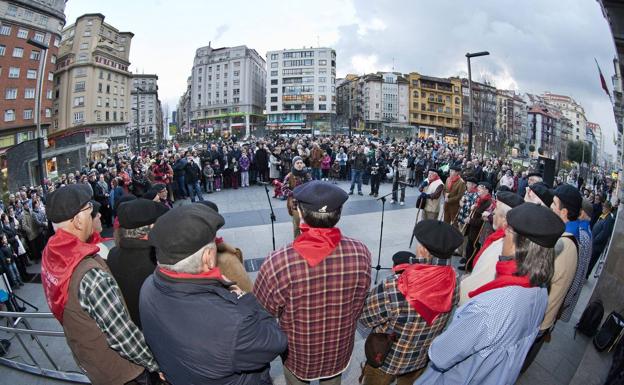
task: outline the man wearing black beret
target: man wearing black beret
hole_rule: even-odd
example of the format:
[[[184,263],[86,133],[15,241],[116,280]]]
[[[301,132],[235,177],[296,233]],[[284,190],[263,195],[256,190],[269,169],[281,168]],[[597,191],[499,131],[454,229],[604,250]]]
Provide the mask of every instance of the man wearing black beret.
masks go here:
[[[398,336],[397,342],[392,344],[386,357],[377,369],[367,363],[363,370],[363,385],[389,384],[396,378],[398,384],[411,384],[422,374],[428,361],[427,354],[429,346],[435,337],[441,333],[450,317],[453,306],[457,303],[459,294],[456,273],[450,263],[452,253],[463,243],[463,237],[459,231],[450,225],[437,220],[422,220],[414,227],[414,234],[418,242],[416,249],[416,258],[412,264],[397,265],[393,269],[395,273],[387,278],[371,292],[366,301],[360,322],[376,333],[384,333],[390,330]]]
[[[60,188],[48,196],[47,213],[56,231],[44,250],[42,264],[42,283],[50,310],[63,326],[68,344],[74,356],[80,358],[80,364],[93,384],[123,384],[135,381],[145,381],[150,372],[158,372],[158,365],[145,342],[143,334],[131,320],[118,286],[106,264],[98,255],[99,247],[88,242],[93,235],[93,206],[91,202],[92,190],[88,184],[76,184]]]
[[[536,182],[536,183],[529,185],[524,196],[524,201],[540,204],[546,207],[550,207],[553,201],[554,196],[552,190],[543,182]]]
[[[284,371],[288,385],[320,379],[320,384],[340,384],[342,373],[348,366],[353,348],[356,324],[370,286],[371,253],[361,241],[344,236],[336,225],[340,219],[342,207],[348,196],[345,191],[333,184],[321,181],[312,181],[296,187],[292,194],[298,203],[297,209],[302,219],[301,234],[293,242],[270,254],[262,266],[254,285],[254,292],[259,300],[270,313],[279,318],[279,324],[288,336],[288,355],[284,362]]]
[[[440,199],[444,189],[444,184],[441,180],[437,169],[430,168],[428,172],[428,177],[425,185],[421,189],[421,194],[418,199],[425,200],[424,207],[424,219],[437,219],[440,211]]]
[[[483,181],[478,184],[477,191],[478,196],[476,202],[471,208],[471,213],[468,220],[467,239],[465,254],[465,258],[461,261],[466,264],[457,268],[463,270],[471,271],[473,266],[472,261],[476,252],[480,248],[479,241],[480,233],[484,222],[482,216],[485,211],[492,205],[492,198],[491,194],[492,188],[491,183]]]
[[[427,369],[414,385],[457,383],[459,379],[478,379],[479,384],[514,384],[519,374],[526,354],[533,342],[547,307],[548,290],[553,272],[554,247],[565,228],[560,219],[545,207],[531,203],[524,203],[507,212],[507,226],[503,249],[497,267],[496,278],[468,294],[472,299],[459,308],[445,331],[434,340],[428,351],[430,361]]]
[[[287,340],[272,316],[265,311],[252,294],[244,292],[222,274],[217,264],[216,232],[224,223],[223,217],[204,204],[189,204],[174,208],[158,218],[149,235],[149,241],[155,248],[158,265],[154,273],[144,282],[140,295],[140,315],[146,340],[154,353],[167,380],[172,384],[222,384],[224,378],[233,383],[244,385],[271,384],[269,363],[286,350]]]
[[[461,177],[461,167],[457,166],[451,166],[450,169],[449,176],[446,181],[445,189],[444,212],[444,222],[450,224],[455,222],[459,211],[460,201],[466,190],[466,186],[464,181]]]
[[[139,295],[141,287],[146,278],[153,273],[156,266],[156,262],[153,249],[147,240],[148,235],[153,225],[159,217],[169,210],[161,204],[144,198],[140,198],[128,202],[122,203],[117,210],[120,229],[119,245],[113,248],[108,255],[107,263],[114,277],[118,283],[127,305],[131,318],[136,325],[141,328],[139,313]]]
[[[511,209],[524,203],[521,197],[514,193],[510,192],[498,192],[496,196],[496,206],[493,212],[493,218],[492,223],[494,231],[485,239],[484,243],[475,256],[473,263],[474,268],[471,273],[463,277],[460,286],[460,306],[469,300],[468,293],[477,288],[494,279],[496,275],[496,265],[501,254],[507,225],[506,215]]]

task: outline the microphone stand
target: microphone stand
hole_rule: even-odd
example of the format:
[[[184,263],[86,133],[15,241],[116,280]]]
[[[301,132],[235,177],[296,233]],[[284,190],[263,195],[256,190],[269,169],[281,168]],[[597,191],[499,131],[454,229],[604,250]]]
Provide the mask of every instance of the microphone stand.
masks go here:
[[[266,195],[269,203],[270,211],[271,228],[272,236],[272,241],[273,251],[275,251],[276,247],[275,237],[274,224],[275,220],[276,222],[276,217],[273,208],[271,200],[269,194],[268,183],[264,182],[259,182],[264,185]]]
[[[391,268],[385,268],[381,267],[380,263],[382,246],[383,233],[384,221],[385,209],[386,197],[391,195],[397,192],[401,189],[405,189],[405,184],[403,186],[384,195],[376,199],[377,200],[382,202],[381,222],[380,231],[380,236],[378,254],[377,265],[371,267],[376,270],[374,284],[377,285],[378,279],[379,271],[383,269],[386,270],[391,270]]]

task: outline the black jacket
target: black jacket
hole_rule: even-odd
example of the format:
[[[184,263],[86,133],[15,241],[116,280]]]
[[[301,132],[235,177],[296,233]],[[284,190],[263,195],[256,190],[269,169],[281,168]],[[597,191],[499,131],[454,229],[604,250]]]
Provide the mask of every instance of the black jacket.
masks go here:
[[[107,264],[119,286],[127,306],[131,318],[136,325],[141,328],[139,312],[139,296],[141,287],[146,278],[152,274],[156,266],[155,257],[152,246],[145,240],[121,238],[119,247],[115,247],[110,250],[107,259]]]
[[[192,162],[188,162],[185,167],[185,182],[188,184],[193,184],[201,179],[201,171],[199,167],[196,163]]]

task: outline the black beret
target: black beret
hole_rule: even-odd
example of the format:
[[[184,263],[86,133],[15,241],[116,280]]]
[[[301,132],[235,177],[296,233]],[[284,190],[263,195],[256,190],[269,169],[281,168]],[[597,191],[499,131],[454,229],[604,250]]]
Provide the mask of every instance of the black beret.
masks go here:
[[[68,220],[74,217],[91,200],[93,192],[90,185],[81,183],[79,184],[67,185],[56,190],[48,195],[46,205],[46,212],[49,219],[52,223],[60,223]]]
[[[542,178],[543,176],[541,175],[543,174],[538,171],[531,171],[527,174],[527,178],[535,176],[538,177]]]
[[[506,191],[499,191],[496,195],[496,200],[501,202],[512,208],[513,208],[520,205],[525,202],[524,201],[522,197],[515,193]]]
[[[174,264],[196,252],[214,240],[218,229],[224,225],[224,218],[208,206],[199,204],[188,204],[173,208],[163,215],[159,217],[149,234],[149,242],[156,248],[156,257],[159,263],[166,264]]]
[[[298,186],[293,190],[293,196],[299,203],[305,209],[322,213],[334,211],[340,208],[348,198],[347,193],[342,189],[331,183],[322,181],[314,180]]]
[[[98,202],[94,200],[91,200],[92,205],[93,207],[91,215],[93,219],[94,218],[97,216],[97,215],[101,207],[101,204]]]
[[[575,187],[568,184],[564,184],[557,187],[554,191],[554,196],[558,197],[567,209],[574,213],[580,213],[582,206],[582,196],[579,190]]]
[[[400,251],[395,253],[392,257],[393,262],[393,266],[396,266],[402,264],[412,264],[416,256],[412,252],[406,251]]]
[[[497,188],[497,192],[508,192],[512,191],[508,186],[504,185],[499,185]]]
[[[157,191],[155,192],[160,192],[167,188],[168,187],[164,184],[160,183],[157,183],[153,185],[151,189]]]
[[[153,200],[156,196],[158,193],[158,191],[153,188],[150,188],[149,190],[144,193],[141,197],[148,200]]]
[[[434,168],[430,168],[429,167],[428,172],[434,172],[438,174],[441,172],[438,169]]]
[[[543,202],[546,207],[550,207],[553,201],[553,196],[554,198],[553,192],[548,186],[548,185],[543,182],[537,182],[528,186],[539,199]]]
[[[533,242],[541,246],[552,249],[565,230],[565,226],[562,220],[550,209],[539,204],[526,202],[514,208],[508,212],[506,217],[508,225],[512,227],[515,232],[526,237]]]
[[[478,183],[479,186],[483,186],[485,188],[490,192],[492,192],[492,186],[489,182],[485,181],[482,181]]]
[[[459,172],[463,171],[461,170],[463,169],[459,166],[455,165],[451,166],[450,165],[449,169],[452,170]]]
[[[476,178],[472,176],[469,176],[464,178],[465,182],[470,182],[475,184],[479,183],[478,182]]]
[[[218,213],[219,211],[218,207],[214,202],[207,200],[197,201],[196,203],[205,205],[206,206],[212,209],[216,212]]]
[[[463,242],[463,235],[456,229],[448,224],[438,220],[429,219],[420,221],[414,228],[414,235],[420,244],[422,244],[434,257],[447,259],[451,257],[453,253]]]
[[[133,229],[153,224],[158,218],[166,213],[169,209],[161,203],[142,198],[122,203],[118,208],[117,213],[120,227],[128,229]]]
[[[137,199],[137,198],[135,195],[131,194],[124,194],[126,195],[122,195],[120,198],[116,199],[114,206],[114,209],[117,210],[122,203],[131,201]]]

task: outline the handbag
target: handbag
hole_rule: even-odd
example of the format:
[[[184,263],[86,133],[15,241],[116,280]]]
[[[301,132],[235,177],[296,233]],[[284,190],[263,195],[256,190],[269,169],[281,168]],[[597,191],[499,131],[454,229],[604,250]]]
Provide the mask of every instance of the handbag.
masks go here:
[[[593,343],[597,350],[601,352],[606,350],[611,351],[613,347],[617,345],[624,333],[624,317],[620,314],[618,312],[612,311],[608,316],[593,339]]]
[[[382,366],[387,355],[392,345],[397,339],[398,337],[396,333],[392,332],[393,333],[370,333],[366,339],[364,347],[366,359],[366,363],[373,368],[377,368]]]

